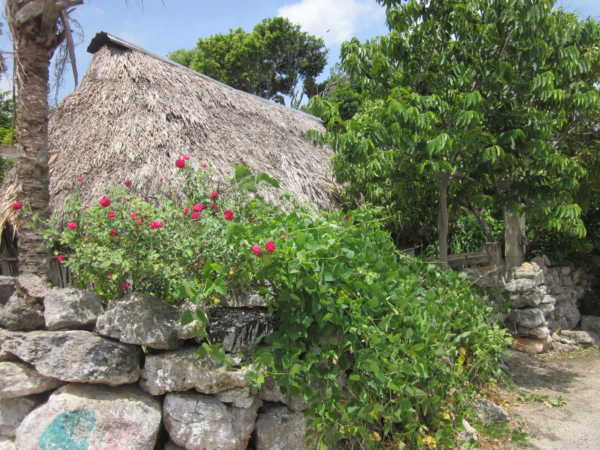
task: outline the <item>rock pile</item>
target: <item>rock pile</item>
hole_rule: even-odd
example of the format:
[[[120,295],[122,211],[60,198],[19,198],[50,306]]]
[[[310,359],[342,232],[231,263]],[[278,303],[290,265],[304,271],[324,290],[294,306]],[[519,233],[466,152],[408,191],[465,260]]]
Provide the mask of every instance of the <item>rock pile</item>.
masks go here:
[[[245,380],[251,368],[240,361],[236,367],[222,367],[207,358],[198,359],[193,335],[180,324],[180,309],[136,292],[103,308],[95,293],[73,289],[49,289],[33,277],[0,277],[0,447],[4,450],[50,448],[65,448],[206,449],[241,450],[250,446],[257,449],[305,449],[305,420],[302,411],[306,406],[301,399],[287,399],[275,384],[269,381],[258,391]],[[237,299],[229,315],[226,307],[212,313],[215,317],[210,336],[222,342],[227,349],[235,351],[255,345],[273,328],[266,308],[257,305],[253,296],[247,308]]]

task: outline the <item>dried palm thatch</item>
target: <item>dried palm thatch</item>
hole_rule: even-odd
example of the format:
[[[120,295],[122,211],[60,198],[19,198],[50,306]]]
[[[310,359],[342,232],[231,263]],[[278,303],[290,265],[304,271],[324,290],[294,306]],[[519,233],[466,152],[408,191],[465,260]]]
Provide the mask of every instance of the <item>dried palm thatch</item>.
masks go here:
[[[219,180],[229,178],[237,164],[243,163],[256,172],[265,172],[279,180],[283,191],[293,193],[301,200],[325,209],[332,208],[336,185],[333,181],[330,168],[331,150],[312,145],[306,135],[308,130],[323,128],[318,119],[232,88],[171,61],[162,58],[106,33],[98,33],[87,50],[95,54],[90,67],[77,90],[65,99],[51,117],[49,134],[51,207],[54,215],[61,218],[66,198],[73,191],[76,178],[82,175],[86,180],[80,185],[83,201],[92,202],[104,195],[108,187],[129,179],[137,191],[149,195],[165,189],[161,179],[172,180],[177,169],[174,162],[181,154],[190,153],[192,164],[209,163]],[[10,173],[3,188],[0,215],[0,226],[11,219],[10,204],[14,201]],[[170,194],[179,196],[176,187]],[[270,191],[270,201],[277,196]]]

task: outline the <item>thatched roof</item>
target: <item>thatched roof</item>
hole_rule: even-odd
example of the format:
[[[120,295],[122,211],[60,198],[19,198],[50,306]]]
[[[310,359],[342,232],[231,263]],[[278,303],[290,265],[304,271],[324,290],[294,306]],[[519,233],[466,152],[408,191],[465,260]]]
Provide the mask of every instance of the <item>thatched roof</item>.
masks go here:
[[[152,194],[159,190],[161,179],[173,179],[177,170],[173,162],[184,153],[190,154],[192,164],[209,163],[219,178],[228,178],[237,164],[244,163],[254,171],[265,172],[278,179],[284,191],[294,193],[301,200],[329,210],[333,205],[332,196],[336,187],[330,169],[331,150],[311,145],[305,133],[311,129],[323,129],[319,119],[230,87],[169,60],[164,59],[107,33],[98,33],[88,48],[94,55],[91,65],[77,90],[64,99],[51,118],[49,135],[50,155],[50,184],[51,206],[54,214],[60,216],[67,196],[74,188],[76,177],[83,176],[88,180],[81,185],[84,200],[91,202],[101,197],[109,186],[130,180],[138,191]],[[13,199],[4,194],[3,206],[9,205]],[[10,212],[0,217],[1,226],[8,217]]]

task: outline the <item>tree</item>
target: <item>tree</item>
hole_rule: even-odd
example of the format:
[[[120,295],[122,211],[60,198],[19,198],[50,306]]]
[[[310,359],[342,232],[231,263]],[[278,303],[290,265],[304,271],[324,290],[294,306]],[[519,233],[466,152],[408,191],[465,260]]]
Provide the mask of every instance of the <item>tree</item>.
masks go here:
[[[238,89],[269,99],[284,103],[284,96],[290,96],[292,106],[297,107],[301,104],[305,96],[310,97],[315,94],[316,78],[323,70],[326,64],[327,51],[322,40],[302,31],[299,26],[282,17],[263,19],[250,33],[239,28],[232,30],[227,34],[218,34],[198,40],[196,47],[190,50],[178,50],[168,55],[175,61]]]
[[[418,186],[437,186],[438,240],[440,259],[446,261],[450,207],[462,204],[475,212],[485,208],[521,216],[525,212],[539,226],[581,235],[585,232],[576,198],[578,186],[586,177],[586,160],[597,148],[592,138],[600,109],[600,94],[595,84],[600,80],[600,25],[593,20],[579,21],[575,16],[553,8],[554,1],[544,0],[533,2],[518,0],[409,1],[385,0],[390,34],[361,45],[356,39],[345,44],[342,51],[342,66],[354,83],[359,85],[364,99],[356,115],[345,122],[330,111],[337,106],[323,101],[320,108],[329,109],[330,132],[326,137],[337,153],[335,167],[340,181],[349,183],[350,194],[384,206],[395,205],[400,210],[391,212],[395,217],[414,214],[413,204],[432,201],[430,188],[420,193]],[[411,220],[399,226],[408,232],[417,229],[418,221]]]
[[[16,174],[17,194],[19,199],[28,206],[19,213],[19,269],[21,273],[33,273],[46,276],[48,267],[48,251],[44,240],[32,224],[32,213],[36,213],[43,219],[49,215],[48,168],[48,98],[49,62],[54,52],[69,32],[68,15],[74,6],[82,4],[84,0],[6,0],[5,10],[15,47],[15,56],[16,80],[18,96],[16,100],[16,141],[17,149]]]

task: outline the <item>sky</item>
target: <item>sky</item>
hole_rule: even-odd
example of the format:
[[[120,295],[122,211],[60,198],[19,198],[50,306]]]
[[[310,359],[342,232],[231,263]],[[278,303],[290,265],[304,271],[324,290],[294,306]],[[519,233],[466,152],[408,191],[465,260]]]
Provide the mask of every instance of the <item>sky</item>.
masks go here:
[[[337,62],[341,42],[357,36],[361,41],[386,33],[384,9],[374,0],[225,0],[219,1],[199,0],[86,0],[84,4],[75,9],[73,16],[81,26],[84,35],[76,48],[77,64],[80,75],[86,72],[92,57],[85,49],[97,31],[105,31],[120,37],[157,54],[164,55],[181,48],[190,49],[194,46],[198,38],[226,32],[230,29],[240,27],[248,31],[266,17],[283,16],[300,25],[303,30],[323,38],[329,50],[329,67]],[[592,17],[600,20],[600,0],[558,0],[557,5],[576,13],[583,18]],[[12,52],[12,44],[6,24],[0,37],[0,50]],[[63,97],[74,89],[72,77],[67,73],[58,97]],[[0,80],[0,90],[7,90],[10,86],[10,76]],[[5,55],[10,68],[11,64],[11,55]],[[326,77],[330,69],[326,68],[322,77]]]

